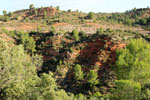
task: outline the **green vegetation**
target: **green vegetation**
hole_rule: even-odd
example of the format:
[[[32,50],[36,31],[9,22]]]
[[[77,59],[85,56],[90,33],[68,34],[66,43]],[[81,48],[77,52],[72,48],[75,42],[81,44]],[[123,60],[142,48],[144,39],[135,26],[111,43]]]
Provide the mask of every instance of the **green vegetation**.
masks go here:
[[[6,16],[7,15],[7,11],[5,10],[3,10],[3,15]]]
[[[102,28],[97,29],[97,32],[95,33],[100,34],[104,33],[104,29]]]
[[[34,4],[30,4],[29,7],[29,9],[34,9],[34,7],[35,9]]]
[[[149,64],[150,59],[149,54],[150,56],[150,51],[149,53],[150,48],[150,44],[149,44],[145,41],[141,39],[137,39],[139,40],[133,40],[127,45],[125,49],[122,49],[117,52],[118,56],[118,60],[116,62],[115,68],[118,78],[118,79],[133,80],[137,82],[140,82],[142,84],[148,83],[150,82],[149,77],[148,79],[150,72],[149,74],[150,66],[149,68],[150,62]],[[127,74],[124,74],[125,73]]]
[[[94,13],[93,12],[89,12],[88,14],[88,18],[91,19],[95,18],[94,17]]]
[[[140,100],[141,87],[140,84],[130,80],[119,80],[115,82],[116,85],[116,89],[114,89],[113,94],[115,97],[114,99],[117,100]]]
[[[77,42],[79,39],[79,33],[75,28],[72,32],[73,36],[73,37]]]
[[[93,71],[95,70],[90,70],[90,72],[89,72],[87,77],[88,81],[88,82],[90,86],[91,87],[98,84],[98,78],[97,80],[98,76],[97,72]]]
[[[62,11],[59,6],[55,7],[47,7],[35,8],[33,4],[31,4],[28,9],[8,13],[4,10],[2,15],[0,15],[0,100],[150,100],[150,33],[149,35],[150,21],[149,8],[134,9],[123,13],[97,13],[91,12],[87,13],[79,12],[78,10],[74,11],[69,10],[67,11]]]
[[[83,80],[84,76],[84,74],[80,65],[78,64],[77,64],[74,69],[75,77],[75,78],[78,82],[78,80]]]

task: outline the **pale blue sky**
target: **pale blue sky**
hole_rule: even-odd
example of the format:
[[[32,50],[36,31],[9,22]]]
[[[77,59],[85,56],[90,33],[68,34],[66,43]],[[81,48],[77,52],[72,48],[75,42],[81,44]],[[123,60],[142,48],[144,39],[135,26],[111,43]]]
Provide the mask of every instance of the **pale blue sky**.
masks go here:
[[[74,10],[78,9],[80,11],[87,12],[91,11],[96,12],[123,12],[127,10],[131,9],[135,7],[137,8],[141,8],[145,7],[150,6],[150,0],[0,0],[0,13],[1,15],[3,10],[12,11],[23,9],[29,8],[30,3],[35,5],[35,7],[39,7],[44,6],[42,7],[49,6],[60,6],[61,11],[62,10],[66,10],[70,9]]]

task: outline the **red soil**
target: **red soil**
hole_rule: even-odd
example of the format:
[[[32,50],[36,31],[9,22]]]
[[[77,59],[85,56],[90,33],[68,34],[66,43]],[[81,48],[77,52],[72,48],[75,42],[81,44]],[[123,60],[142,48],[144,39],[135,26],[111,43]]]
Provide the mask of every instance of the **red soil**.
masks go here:
[[[110,38],[105,36],[104,37],[98,38],[93,39],[93,41],[89,43],[87,43],[87,45],[80,53],[80,57],[85,60],[85,62],[81,62],[86,66],[88,65],[92,66],[97,65],[95,66],[104,67],[106,65],[113,64],[111,63],[115,63],[116,59],[116,54],[115,52],[118,47],[119,49],[125,47],[125,44],[121,43],[117,43],[117,44],[112,43]]]
[[[48,7],[44,8],[41,8],[37,9],[38,15],[44,15],[44,13],[45,11],[48,16],[51,15],[53,16],[58,12],[56,8]],[[30,15],[35,13],[34,10],[35,9],[33,9],[29,10],[26,14],[25,12],[25,16],[30,16]]]

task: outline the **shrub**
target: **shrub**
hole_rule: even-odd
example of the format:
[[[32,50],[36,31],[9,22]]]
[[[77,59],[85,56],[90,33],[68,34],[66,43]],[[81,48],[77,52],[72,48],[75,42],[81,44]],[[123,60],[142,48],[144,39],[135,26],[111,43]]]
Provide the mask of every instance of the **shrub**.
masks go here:
[[[56,33],[56,28],[53,26],[51,26],[50,31],[54,33]]]
[[[5,22],[6,22],[10,20],[9,16],[5,16]]]
[[[13,12],[9,12],[8,16],[9,14],[9,17],[13,17],[14,15],[14,13]]]
[[[104,29],[103,28],[99,28],[99,30],[98,28],[96,34],[99,34],[104,33]]]
[[[0,16],[0,21],[5,21],[5,16],[1,15]]]
[[[79,32],[79,35],[82,37],[86,37],[87,35],[84,31],[80,31],[82,32]]]

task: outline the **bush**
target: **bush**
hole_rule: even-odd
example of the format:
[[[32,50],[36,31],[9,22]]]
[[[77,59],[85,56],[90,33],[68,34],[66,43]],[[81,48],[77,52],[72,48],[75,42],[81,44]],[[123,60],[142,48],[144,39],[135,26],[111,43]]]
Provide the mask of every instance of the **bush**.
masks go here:
[[[27,16],[24,20],[26,21],[24,22],[28,22],[29,20],[29,18]]]
[[[5,16],[1,15],[0,16],[0,21],[5,21]]]
[[[6,22],[10,20],[9,16],[5,16],[5,22]]]
[[[82,32],[79,32],[79,35],[82,37],[86,37],[87,35],[84,31],[80,31]]]
[[[52,25],[50,31],[54,33],[56,33],[56,28],[53,26]]]

